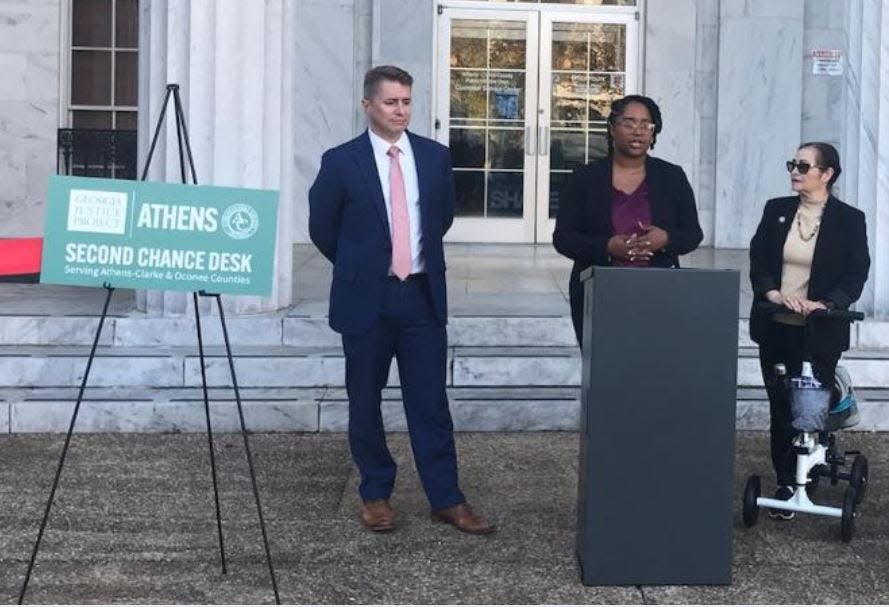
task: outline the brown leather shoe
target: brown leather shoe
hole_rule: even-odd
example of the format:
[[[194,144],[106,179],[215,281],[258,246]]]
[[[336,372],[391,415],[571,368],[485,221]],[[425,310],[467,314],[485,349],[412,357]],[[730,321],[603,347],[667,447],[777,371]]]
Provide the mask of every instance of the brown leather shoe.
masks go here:
[[[368,529],[375,532],[387,532],[395,529],[394,518],[394,512],[389,503],[386,499],[366,501],[362,504],[361,517],[362,524]]]
[[[471,534],[484,535],[495,532],[495,526],[489,523],[481,516],[474,513],[470,506],[466,503],[461,503],[450,507],[433,512],[431,516],[434,521],[447,523],[453,525],[460,531]]]

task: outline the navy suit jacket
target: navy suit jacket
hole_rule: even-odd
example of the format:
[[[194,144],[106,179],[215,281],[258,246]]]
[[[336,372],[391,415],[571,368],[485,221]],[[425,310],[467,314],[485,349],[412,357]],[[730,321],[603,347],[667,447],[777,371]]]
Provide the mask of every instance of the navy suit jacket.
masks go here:
[[[309,231],[313,243],[334,265],[330,297],[329,322],[332,329],[344,335],[357,335],[369,330],[381,309],[384,285],[389,278],[391,259],[391,240],[387,210],[369,136],[366,131],[358,137],[324,153],[319,172],[309,192]],[[408,132],[417,168],[421,228],[421,242],[431,300],[437,321],[442,325],[446,324],[447,312],[444,251],[442,239],[453,221],[455,191],[449,149],[434,141]]]
[[[813,254],[807,299],[826,302],[836,309],[848,309],[860,296],[867,278],[870,264],[864,213],[831,195],[825,206]],[[752,340],[760,344],[767,336],[772,314],[758,305],[766,300],[765,293],[774,289],[780,290],[783,267],[783,249],[800,201],[799,196],[772,199],[766,202],[762,218],[750,244],[750,278],[754,296],[750,316],[750,331]],[[813,353],[846,351],[849,347],[849,323],[832,320],[822,323],[813,334],[813,342],[808,345]]]

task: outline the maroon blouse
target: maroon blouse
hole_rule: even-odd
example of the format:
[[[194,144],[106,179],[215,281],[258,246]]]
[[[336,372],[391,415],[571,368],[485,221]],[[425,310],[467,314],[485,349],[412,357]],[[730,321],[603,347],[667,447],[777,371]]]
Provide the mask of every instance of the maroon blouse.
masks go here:
[[[639,223],[646,225],[651,223],[651,211],[649,201],[649,193],[647,181],[643,180],[634,192],[628,194],[612,186],[611,213],[611,222],[612,234],[631,234],[639,231]],[[613,266],[646,267],[650,265],[650,260],[638,259],[634,261],[613,259]]]

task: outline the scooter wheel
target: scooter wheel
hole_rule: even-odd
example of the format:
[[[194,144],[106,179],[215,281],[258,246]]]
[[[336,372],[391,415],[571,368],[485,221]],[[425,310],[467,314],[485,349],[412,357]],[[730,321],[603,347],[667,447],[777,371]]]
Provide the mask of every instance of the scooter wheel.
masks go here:
[[[846,489],[844,496],[841,520],[841,538],[843,542],[849,542],[854,534],[855,518],[855,511],[857,500],[857,491],[851,486]]]
[[[761,484],[760,477],[756,475],[751,475],[748,480],[745,489],[743,499],[742,517],[744,525],[749,528],[756,524],[759,513],[759,508],[757,501],[761,494]]]
[[[850,486],[856,490],[856,504],[860,504],[865,495],[868,482],[868,474],[869,466],[867,458],[862,455],[857,455],[853,461],[850,473]]]

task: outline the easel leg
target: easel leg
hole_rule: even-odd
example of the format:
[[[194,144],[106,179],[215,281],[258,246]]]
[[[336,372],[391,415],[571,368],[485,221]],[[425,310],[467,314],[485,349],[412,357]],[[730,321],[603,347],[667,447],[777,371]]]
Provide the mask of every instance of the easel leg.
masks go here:
[[[57,468],[49,497],[46,504],[44,514],[30,559],[28,567],[18,600],[18,604],[23,604],[29,582],[49,517],[54,498],[58,485],[83,397],[96,351],[107,314],[109,305],[114,288],[106,283],[103,287],[107,290],[106,298],[79,391],[77,399]]]
[[[209,443],[220,551],[223,574],[227,571],[223,538],[212,432],[200,317],[198,305],[198,296],[216,297],[236,399],[242,432],[264,546],[276,604],[281,604],[267,536],[243,412],[227,330],[220,295],[201,292],[194,294],[194,300],[203,385],[203,391]],[[197,178],[178,84],[167,84],[163,106],[150,147],[141,179],[145,180],[160,132],[169,100],[173,98],[179,156],[180,174],[182,183],[188,183],[188,172],[191,176],[191,183],[197,185]]]
[[[197,337],[198,341],[204,403],[211,468],[219,545],[222,573],[227,574],[224,540],[221,522],[221,512],[219,498],[214,445],[209,404],[207,376],[202,335],[201,320],[197,293],[193,293]]]
[[[269,544],[259,493],[244,415],[228,333],[220,294],[202,294],[207,296],[214,297],[217,303],[226,349],[236,401],[240,424],[253,491],[270,576],[276,604],[280,604],[280,599]]]

